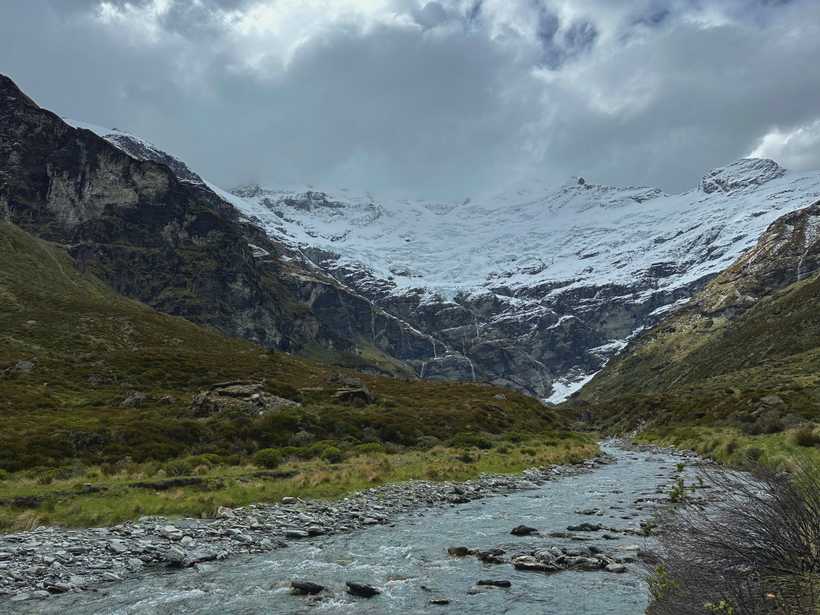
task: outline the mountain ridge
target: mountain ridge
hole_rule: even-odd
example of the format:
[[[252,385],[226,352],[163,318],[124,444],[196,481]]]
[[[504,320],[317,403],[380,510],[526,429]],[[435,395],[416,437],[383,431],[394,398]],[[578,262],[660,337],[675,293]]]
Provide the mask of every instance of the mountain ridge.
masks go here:
[[[754,243],[770,222],[820,197],[820,173],[793,173],[766,159],[744,159],[706,172],[697,187],[673,196],[657,188],[601,186],[579,177],[554,189],[535,182],[486,198],[471,198],[452,203],[406,199],[383,200],[371,194],[349,191],[267,189],[254,184],[229,192],[203,182],[313,272],[321,272],[420,334],[428,342],[400,358],[418,377],[485,380],[557,402],[574,392],[643,330],[686,304],[689,298]],[[108,137],[116,146],[127,148],[125,133],[118,131]],[[149,144],[148,152],[162,152]]]
[[[0,215],[34,235],[66,246],[77,265],[109,283],[116,291],[161,310],[273,348],[323,357],[344,363],[405,375],[409,372],[401,362],[401,355],[429,345],[426,337],[382,312],[326,274],[288,256],[289,249],[271,239],[207,186],[178,179],[164,161],[142,160],[86,129],[75,129],[25,96],[9,78],[1,77],[0,92]],[[390,333],[375,341],[368,336],[375,324]]]

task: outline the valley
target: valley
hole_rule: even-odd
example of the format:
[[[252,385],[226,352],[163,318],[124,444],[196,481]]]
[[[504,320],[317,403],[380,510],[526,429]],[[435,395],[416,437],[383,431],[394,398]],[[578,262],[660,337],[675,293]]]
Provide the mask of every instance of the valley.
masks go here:
[[[0,598],[28,610],[183,609],[259,608],[273,600],[289,613],[305,600],[291,594],[292,571],[323,571],[333,588],[314,607],[379,613],[340,589],[352,574],[385,589],[379,609],[409,613],[450,601],[472,613],[492,608],[525,613],[555,597],[566,612],[581,590],[592,613],[614,595],[613,612],[628,614],[663,599],[651,589],[662,571],[652,528],[671,505],[700,501],[688,464],[716,461],[743,470],[795,472],[820,465],[820,328],[816,309],[820,278],[820,172],[790,172],[769,159],[747,158],[706,173],[698,187],[676,195],[651,188],[605,186],[577,176],[557,187],[533,183],[453,203],[319,189],[218,188],[173,156],[132,134],[60,119],[0,75],[0,515]],[[556,539],[552,552],[506,543],[513,519],[552,524],[538,538]],[[511,566],[526,592],[470,589],[474,578],[496,565]],[[480,527],[482,544],[446,554],[468,525]],[[613,525],[584,529],[577,515],[611,518]],[[259,588],[236,600],[237,574]],[[643,444],[636,449],[601,441],[615,434]],[[440,572],[433,579],[421,570],[432,565]]]

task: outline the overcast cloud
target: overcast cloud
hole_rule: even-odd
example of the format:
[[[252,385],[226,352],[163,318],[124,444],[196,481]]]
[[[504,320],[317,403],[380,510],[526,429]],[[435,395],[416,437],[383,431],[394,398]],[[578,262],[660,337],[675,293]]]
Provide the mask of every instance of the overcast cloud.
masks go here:
[[[228,188],[242,183],[339,185],[431,197],[464,198],[535,174],[557,184],[576,174],[601,183],[656,185],[672,192],[694,186],[705,170],[750,154],[773,157],[792,169],[820,169],[820,7],[818,0],[80,0],[6,0],[0,4],[0,69],[43,105],[67,117],[135,132],[183,158],[200,174]]]

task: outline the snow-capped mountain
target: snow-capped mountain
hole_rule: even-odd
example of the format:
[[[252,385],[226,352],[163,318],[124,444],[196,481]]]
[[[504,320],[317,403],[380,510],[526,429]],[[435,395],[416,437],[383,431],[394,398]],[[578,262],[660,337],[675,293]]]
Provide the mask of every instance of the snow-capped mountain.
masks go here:
[[[666,313],[686,303],[694,292],[751,247],[771,221],[820,199],[820,172],[793,173],[768,160],[745,159],[707,173],[698,187],[674,196],[655,188],[604,186],[577,178],[557,188],[533,182],[499,194],[453,202],[389,199],[345,190],[240,188],[230,193],[206,184],[279,242],[291,247],[294,255],[332,276],[372,302],[375,310],[409,324],[416,336],[428,337],[430,344],[402,357],[421,377],[482,379],[511,386],[557,402],[576,390],[634,335]],[[131,135],[87,126],[133,156],[160,161],[166,153]],[[372,329],[373,342],[385,333]]]
[[[820,196],[820,173],[790,173],[770,160],[744,159],[706,174],[698,188],[670,196],[655,188],[596,185],[579,178],[556,188],[534,184],[484,198],[455,203],[403,200],[386,201],[345,191],[274,191],[253,186],[236,190],[234,204],[276,237],[301,248],[315,263],[387,310],[406,319],[473,362],[454,369],[471,378],[473,371],[558,401],[581,385],[635,334],[660,315],[685,303],[693,291],[752,246],[766,227],[783,214],[809,205]],[[420,367],[419,375],[453,375],[454,366],[435,357]]]

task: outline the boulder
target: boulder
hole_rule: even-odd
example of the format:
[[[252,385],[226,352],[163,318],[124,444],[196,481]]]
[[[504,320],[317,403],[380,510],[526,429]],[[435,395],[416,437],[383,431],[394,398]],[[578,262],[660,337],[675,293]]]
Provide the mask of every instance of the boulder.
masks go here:
[[[448,555],[455,557],[464,557],[475,554],[475,550],[473,550],[463,546],[453,547],[448,548]]]
[[[17,362],[14,366],[14,371],[25,373],[31,372],[35,366],[34,362],[25,360]]]
[[[370,585],[353,582],[347,582],[347,592],[352,595],[361,597],[370,598],[380,594],[382,591]]]
[[[501,556],[505,553],[502,549],[495,548],[497,549],[493,549],[485,551],[479,551],[475,553],[476,557],[481,561],[485,563],[492,564],[501,564],[506,562]]]
[[[533,556],[529,555],[521,555],[513,558],[511,563],[517,570],[543,572],[551,572],[559,570],[561,569],[557,566],[540,561]]]
[[[236,411],[249,416],[261,416],[272,413],[287,407],[300,407],[300,403],[270,394],[265,391],[263,383],[255,382],[243,382],[239,381],[214,384],[209,390],[200,392],[193,397],[191,404],[191,409],[196,416],[201,418],[223,413]]]
[[[527,536],[533,534],[538,533],[538,529],[523,525],[519,525],[511,530],[510,534],[517,536]]]
[[[350,405],[356,407],[363,407],[373,403],[376,399],[366,386],[362,385],[361,387],[353,388],[347,388],[339,389],[333,396],[334,401],[341,404]]]
[[[604,528],[599,524],[594,524],[585,522],[580,524],[572,526],[568,526],[567,530],[571,532],[593,532],[602,530]]]
[[[129,393],[121,403],[121,407],[131,408],[135,408],[142,407],[149,398],[145,393],[137,391]]]
[[[176,547],[172,547],[166,551],[164,555],[164,559],[170,566],[177,567],[185,567],[187,564],[187,554],[183,549]]]
[[[478,586],[485,586],[503,588],[511,588],[511,582],[507,580],[479,580],[477,583]]]
[[[291,584],[292,593],[299,595],[314,595],[319,593],[326,588],[323,586],[312,582],[302,581],[292,581]]]

